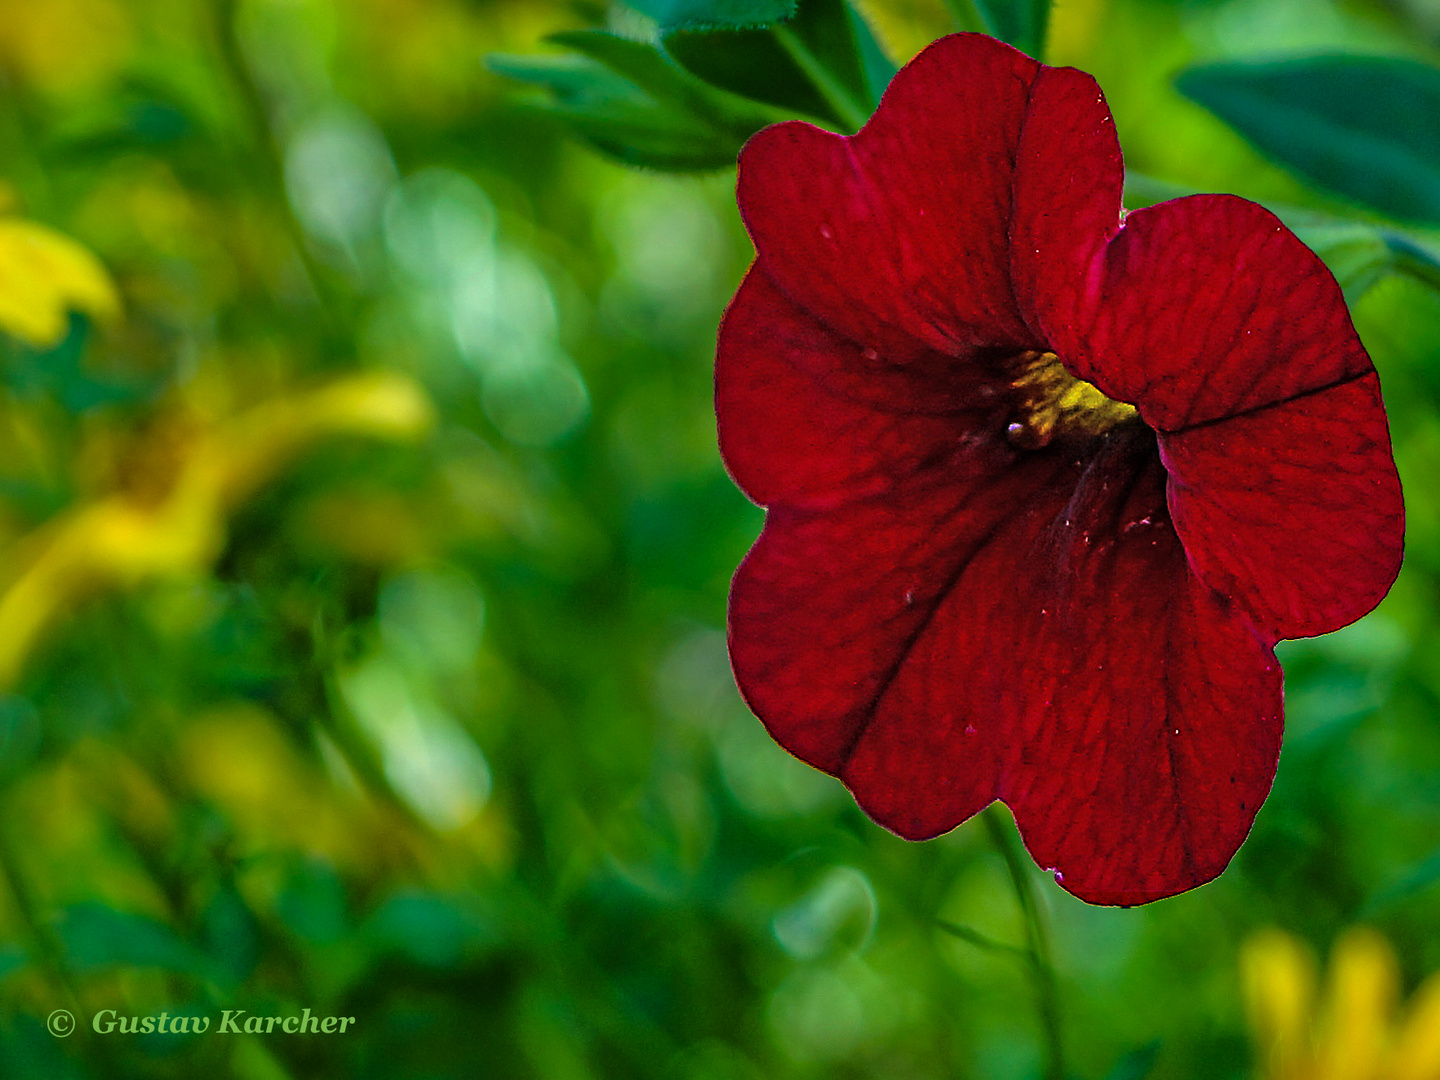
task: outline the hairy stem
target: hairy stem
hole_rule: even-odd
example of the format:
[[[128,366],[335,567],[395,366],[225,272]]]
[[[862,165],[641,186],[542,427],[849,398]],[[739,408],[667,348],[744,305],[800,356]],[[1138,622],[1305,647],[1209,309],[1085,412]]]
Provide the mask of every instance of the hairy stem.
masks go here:
[[[1027,942],[1026,952],[1047,1047],[1046,1080],[1064,1080],[1066,1074],[1058,997],[1047,932],[1030,872],[1028,859],[1019,849],[1003,811],[993,804],[982,815],[993,844],[1004,860],[1025,922]]]

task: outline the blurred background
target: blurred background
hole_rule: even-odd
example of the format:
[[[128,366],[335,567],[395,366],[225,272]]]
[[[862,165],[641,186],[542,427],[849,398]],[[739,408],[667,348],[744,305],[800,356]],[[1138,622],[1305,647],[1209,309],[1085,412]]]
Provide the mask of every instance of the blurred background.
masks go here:
[[[625,1080],[1319,1077],[1326,1053],[1332,1080],[1440,1076],[1440,998],[1417,987],[1440,961],[1440,327],[1429,216],[1323,182],[1223,122],[1214,64],[1351,52],[1440,65],[1440,6],[1430,0],[1060,0],[1044,56],[1091,71],[1109,95],[1138,204],[1191,190],[1232,191],[1277,207],[1337,270],[1384,383],[1410,516],[1405,572],[1377,612],[1329,638],[1285,644],[1288,730],[1276,786],[1244,848],[1217,882],[1133,911],[1084,906],[1027,863],[1018,894],[1003,853],[1015,838],[978,820],[928,844],[906,844],[867,821],[838,784],[779,751],[736,695],[723,645],[727,581],[763,521],[721,468],[710,403],[716,322],[752,255],[733,203],[732,141],[665,164],[597,129],[563,73],[582,69],[545,36],[590,27],[648,43],[660,24],[622,5],[528,0],[3,0],[0,20],[0,1076]],[[344,1036],[94,1034],[93,1015],[294,1014],[356,1016]],[[904,60],[976,9],[939,0],[867,0],[858,6],[878,48],[866,75]],[[45,1018],[62,1007],[80,1018],[74,1036],[53,1038]],[[1047,932],[1051,964],[1037,968],[1029,931]],[[1316,975],[1337,939],[1330,992]],[[1385,1011],[1415,994],[1409,1021]]]

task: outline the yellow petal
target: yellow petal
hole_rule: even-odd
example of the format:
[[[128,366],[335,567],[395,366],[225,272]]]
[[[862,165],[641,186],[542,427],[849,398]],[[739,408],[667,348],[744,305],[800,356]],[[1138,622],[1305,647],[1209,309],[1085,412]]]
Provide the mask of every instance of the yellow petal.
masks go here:
[[[67,313],[77,309],[102,319],[114,317],[120,310],[120,298],[105,268],[95,256],[77,242],[39,223],[15,218],[0,219],[0,328],[40,349],[54,346],[62,340],[68,327]]]
[[[1320,1077],[1324,1080],[1378,1080],[1385,1057],[1398,993],[1398,971],[1393,951],[1382,935],[1365,928],[1356,928],[1339,937],[1332,951],[1326,1011],[1326,1037],[1322,1048]]]
[[[1419,988],[1413,997],[1392,1057],[1391,1080],[1440,1080],[1440,972],[1429,977]]]
[[[131,20],[124,5],[116,0],[5,0],[0,5],[0,53],[16,67],[25,80],[54,93],[92,88],[117,74],[130,52],[133,37]]]
[[[1272,929],[1259,932],[1244,944],[1240,957],[1242,981],[1247,1011],[1259,1054],[1262,1075],[1278,1080],[1301,1075],[1309,1059],[1309,1025],[1313,1008],[1315,980],[1315,963],[1304,946],[1282,931]]]

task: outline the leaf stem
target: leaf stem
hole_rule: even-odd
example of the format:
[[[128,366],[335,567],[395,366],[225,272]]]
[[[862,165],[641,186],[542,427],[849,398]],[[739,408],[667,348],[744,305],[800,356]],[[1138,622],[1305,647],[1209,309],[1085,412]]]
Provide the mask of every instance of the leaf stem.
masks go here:
[[[868,121],[869,114],[858,102],[791,27],[781,23],[772,27],[776,40],[801,69],[851,134],[857,131]]]
[[[992,842],[1006,864],[1025,923],[1027,940],[1026,954],[1032,975],[1041,1022],[1047,1045],[1046,1080],[1063,1080],[1066,1075],[1058,998],[1047,932],[1031,878],[1028,861],[1019,850],[1003,811],[993,804],[982,814]]]

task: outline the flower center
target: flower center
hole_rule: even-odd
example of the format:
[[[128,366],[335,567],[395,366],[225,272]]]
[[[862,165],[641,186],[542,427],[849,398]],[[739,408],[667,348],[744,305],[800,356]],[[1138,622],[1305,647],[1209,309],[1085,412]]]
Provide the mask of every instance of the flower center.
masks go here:
[[[1057,437],[1082,437],[1097,436],[1138,417],[1137,409],[1132,405],[1110,399],[1093,385],[1068,373],[1055,353],[1026,351],[1011,358],[1005,365],[1006,372],[1011,375],[1011,385],[1018,393],[1017,414],[1007,428],[1007,438],[1011,444],[1024,449],[1044,448]]]

